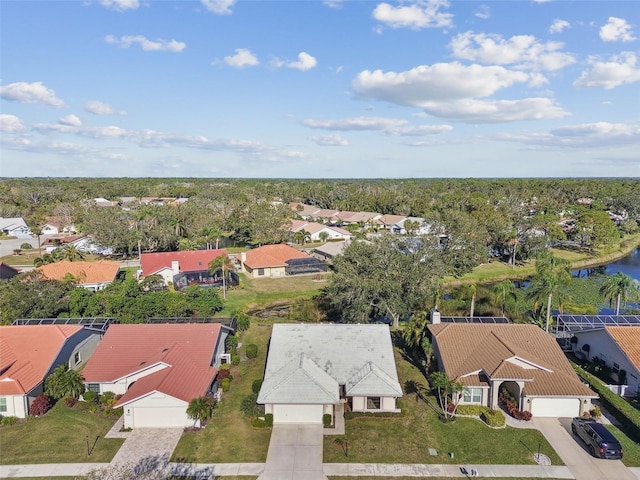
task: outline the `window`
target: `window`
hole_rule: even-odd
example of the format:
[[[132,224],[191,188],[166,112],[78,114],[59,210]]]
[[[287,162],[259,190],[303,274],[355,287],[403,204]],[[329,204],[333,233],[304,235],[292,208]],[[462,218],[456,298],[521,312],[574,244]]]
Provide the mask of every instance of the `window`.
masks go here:
[[[481,403],[482,399],[482,389],[478,388],[470,388],[464,390],[463,397],[463,401],[466,403]]]
[[[0,397],[0,412],[7,412],[7,399],[2,397]]]
[[[100,393],[100,389],[99,384],[88,384],[87,387],[87,391],[95,392],[96,393]]]
[[[366,400],[366,408],[369,410],[379,410],[381,407],[381,398],[379,397],[367,397]]]
[[[75,352],[74,357],[74,364],[77,365],[80,363],[80,354],[79,352]]]
[[[258,276],[264,276],[264,268],[259,268],[258,271]]]

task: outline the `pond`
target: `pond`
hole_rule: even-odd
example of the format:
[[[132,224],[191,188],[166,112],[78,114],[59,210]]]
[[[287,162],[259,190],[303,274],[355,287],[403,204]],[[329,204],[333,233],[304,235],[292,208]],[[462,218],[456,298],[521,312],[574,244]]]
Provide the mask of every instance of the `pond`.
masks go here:
[[[573,271],[573,275],[581,278],[596,275],[614,275],[619,272],[623,273],[640,282],[640,248],[637,248],[627,256],[618,260],[605,265],[591,268]]]

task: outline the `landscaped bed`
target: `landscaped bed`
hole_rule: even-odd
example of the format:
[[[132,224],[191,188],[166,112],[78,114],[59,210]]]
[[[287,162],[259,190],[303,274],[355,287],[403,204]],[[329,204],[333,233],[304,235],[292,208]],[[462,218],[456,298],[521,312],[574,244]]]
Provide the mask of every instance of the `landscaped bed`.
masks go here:
[[[35,418],[10,426],[4,426],[0,428],[1,447],[0,464],[56,463],[110,462],[124,441],[123,439],[105,439],[104,436],[114,423],[114,419],[67,407],[64,401],[59,401],[52,409],[40,418]],[[89,442],[90,456],[87,456],[87,438]]]
[[[344,449],[336,441],[336,437],[327,436],[324,440],[324,463],[410,463],[485,464],[535,464],[533,456],[538,450],[550,457],[553,465],[563,465],[562,461],[539,431],[532,429],[517,429],[513,428],[493,429],[478,420],[467,418],[459,418],[454,422],[445,424],[440,421],[438,413],[419,397],[424,395],[433,407],[437,407],[438,401],[423,390],[421,394],[409,393],[398,402],[404,413],[396,418],[381,418],[363,417],[346,420],[346,435],[342,438],[347,440],[348,456],[345,456]],[[396,361],[401,384],[420,390],[428,385],[423,375],[396,351]],[[439,453],[435,456],[430,456],[429,448],[434,449]]]
[[[271,428],[256,428],[252,427],[250,418],[243,416],[240,407],[243,399],[252,393],[253,380],[262,379],[266,360],[267,346],[271,333],[271,323],[257,323],[253,321],[250,329],[245,332],[241,340],[243,347],[239,350],[244,359],[240,364],[231,368],[233,378],[228,392],[223,393],[222,401],[217,404],[212,418],[204,429],[184,433],[173,454],[171,461],[197,463],[238,463],[265,462],[271,433]],[[258,346],[257,358],[247,360],[244,355],[244,345],[254,344]]]

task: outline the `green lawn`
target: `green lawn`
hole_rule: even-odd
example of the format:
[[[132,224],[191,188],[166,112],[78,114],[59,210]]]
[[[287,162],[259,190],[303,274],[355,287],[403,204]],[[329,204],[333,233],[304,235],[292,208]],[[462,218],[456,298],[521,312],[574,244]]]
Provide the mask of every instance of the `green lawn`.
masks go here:
[[[241,339],[243,346],[239,352],[244,356],[244,346],[252,343],[258,345],[258,358],[249,360],[243,359],[239,366],[232,367],[233,380],[229,391],[223,394],[222,400],[217,406],[213,418],[205,428],[196,432],[188,432],[183,435],[173,454],[172,461],[196,463],[228,463],[265,462],[271,433],[271,428],[252,428],[249,418],[245,418],[239,409],[243,398],[251,393],[252,382],[257,379],[262,379],[266,360],[267,346],[271,333],[271,323],[258,323],[253,320],[250,328]]]
[[[623,462],[627,467],[640,467],[640,445],[627,436],[618,428],[612,425],[607,425],[607,427],[621,443],[624,451]]]
[[[11,426],[0,427],[0,464],[56,463],[109,462],[123,443],[123,439],[105,439],[104,437],[115,421],[98,415],[67,408],[63,402],[58,402],[55,407],[42,417],[36,418]],[[92,450],[90,457],[87,457],[86,437],[88,436]]]
[[[539,431],[532,429],[491,429],[477,419],[459,418],[453,423],[444,424],[439,421],[437,413],[414,393],[404,395],[399,405],[403,412],[403,416],[391,418],[362,417],[346,420],[346,434],[349,456],[345,456],[333,437],[324,437],[324,463],[440,463],[455,464],[459,463],[492,464],[535,464],[532,454],[541,444],[541,452],[549,456],[553,465],[562,465],[562,461]],[[428,385],[421,373],[396,351],[396,362],[401,385],[411,380],[424,387]],[[429,456],[428,447],[438,450],[438,456]],[[433,397],[427,397],[435,407],[438,403]],[[450,457],[449,452],[454,453],[454,458]]]

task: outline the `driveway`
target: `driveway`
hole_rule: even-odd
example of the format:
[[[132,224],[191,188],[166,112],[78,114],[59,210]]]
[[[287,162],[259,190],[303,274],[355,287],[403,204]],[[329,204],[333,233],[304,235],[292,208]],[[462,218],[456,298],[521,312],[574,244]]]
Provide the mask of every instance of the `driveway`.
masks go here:
[[[265,468],[263,472],[258,478],[262,480],[326,480],[323,470],[323,425],[298,424],[290,425],[277,424],[273,426]]]
[[[128,433],[125,441],[112,460],[110,465],[122,465],[152,467],[161,468],[166,466],[183,432],[183,428],[137,428]]]
[[[571,433],[571,418],[534,418],[532,422],[534,427],[540,430],[573,474],[577,480],[637,480],[636,476],[619,460],[596,459],[588,453],[586,446],[582,440]]]

